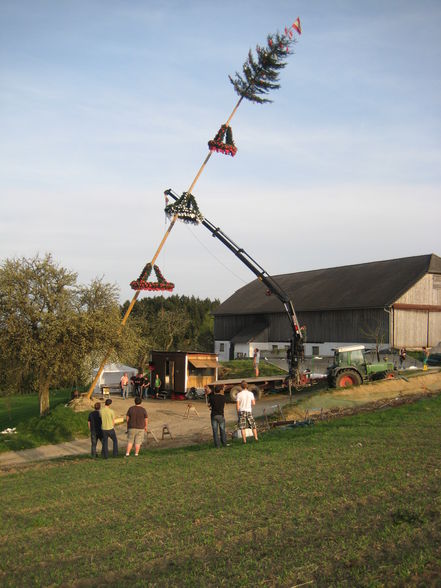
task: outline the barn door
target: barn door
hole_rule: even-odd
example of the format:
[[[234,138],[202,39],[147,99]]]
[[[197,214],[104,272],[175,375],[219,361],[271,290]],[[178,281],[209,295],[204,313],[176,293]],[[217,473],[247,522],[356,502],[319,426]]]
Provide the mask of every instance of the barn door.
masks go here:
[[[175,362],[172,360],[166,360],[165,363],[165,371],[164,386],[165,390],[169,390],[173,391],[174,389],[175,366]]]

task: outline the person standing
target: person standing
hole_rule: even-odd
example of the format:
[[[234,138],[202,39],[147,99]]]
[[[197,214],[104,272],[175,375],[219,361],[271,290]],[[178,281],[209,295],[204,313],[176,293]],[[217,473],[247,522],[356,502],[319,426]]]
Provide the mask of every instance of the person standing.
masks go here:
[[[403,368],[404,363],[406,359],[406,355],[407,353],[405,348],[404,347],[400,349],[399,353],[400,369]]]
[[[159,394],[161,386],[161,381],[158,374],[156,374],[155,379],[154,385],[155,391],[155,398],[159,398]]]
[[[225,448],[227,446],[226,429],[224,411],[226,401],[224,393],[224,386],[220,385],[216,387],[214,392],[207,395],[208,401],[211,411],[211,423],[215,448],[220,448],[221,443]],[[220,433],[220,439],[218,438]]]
[[[128,397],[128,392],[129,380],[127,372],[125,372],[121,378],[120,382],[121,386],[121,394],[123,399],[127,399]]]
[[[103,436],[102,441],[103,452],[103,456],[106,460],[108,457],[108,439],[111,438],[113,443],[113,457],[118,457],[118,443],[116,433],[114,428],[115,420],[115,416],[114,412],[110,407],[112,401],[110,398],[105,401],[105,406],[100,410],[100,414],[102,422],[102,432]]]
[[[251,428],[256,441],[258,441],[258,437],[256,425],[254,418],[252,415],[252,408],[255,404],[254,394],[248,389],[247,381],[241,381],[241,390],[237,396],[236,408],[237,408],[239,428],[241,432],[243,443],[246,443],[246,429]]]
[[[97,441],[100,440],[102,445],[103,434],[102,433],[102,422],[100,414],[101,403],[97,401],[94,405],[94,410],[88,416],[88,425],[91,437],[91,454],[93,458],[97,457],[96,446],[97,448]]]
[[[126,416],[128,435],[128,442],[126,452],[126,458],[130,455],[131,450],[134,444],[135,446],[135,456],[138,456],[141,447],[144,439],[144,436],[148,429],[148,415],[145,409],[141,406],[142,400],[138,395],[135,399],[135,404],[128,409]]]
[[[253,364],[255,375],[257,378],[259,375],[259,370],[260,356],[260,352],[258,348],[255,348],[253,358]]]

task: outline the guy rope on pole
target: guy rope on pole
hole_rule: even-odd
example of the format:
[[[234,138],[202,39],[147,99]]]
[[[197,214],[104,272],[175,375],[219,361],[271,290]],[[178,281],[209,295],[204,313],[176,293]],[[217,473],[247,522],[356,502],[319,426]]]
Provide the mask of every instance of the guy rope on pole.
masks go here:
[[[279,73],[286,65],[286,56],[292,53],[291,48],[296,41],[294,33],[301,34],[302,30],[299,17],[290,27],[285,27],[284,32],[267,36],[267,44],[263,46],[256,45],[256,57],[249,51],[248,57],[243,66],[242,74],[236,73],[234,77],[229,76],[230,81],[239,97],[239,99],[226,122],[222,127],[220,131],[224,130],[227,138],[227,142],[209,141],[209,151],[190,186],[177,203],[167,206],[166,211],[172,219],[150,263],[150,269],[154,267],[157,259],[178,217],[187,222],[200,222],[203,217],[200,213],[192,192],[212,155],[213,151],[220,151],[227,154],[234,155],[237,150],[232,140],[231,122],[244,98],[253,102],[262,104],[272,101],[264,97],[268,92],[279,88]],[[144,277],[140,275],[141,279],[131,284],[137,284],[135,293],[122,319],[118,333],[122,331],[132,311],[136,301],[142,289],[138,286]],[[111,348],[105,356],[87,393],[87,398],[91,398],[94,389],[113,350]]]

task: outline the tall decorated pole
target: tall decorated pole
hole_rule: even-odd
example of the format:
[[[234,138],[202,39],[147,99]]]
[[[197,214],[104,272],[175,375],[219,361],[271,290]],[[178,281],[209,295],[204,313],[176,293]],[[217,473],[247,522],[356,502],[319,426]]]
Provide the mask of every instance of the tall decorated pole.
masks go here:
[[[191,194],[214,151],[233,156],[238,152],[232,136],[231,122],[244,98],[259,104],[273,102],[265,96],[270,92],[280,88],[279,79],[280,70],[287,66],[286,58],[293,52],[292,48],[296,41],[295,33],[300,35],[302,31],[299,17],[290,27],[285,27],[284,32],[267,35],[267,44],[263,46],[256,45],[256,56],[250,50],[247,59],[243,65],[242,74],[236,73],[234,77],[229,76],[230,81],[239,97],[239,99],[227,120],[221,127],[214,138],[208,142],[209,151],[187,191],[175,202],[166,206],[165,211],[171,221],[152,259],[143,269],[138,279],[131,282],[131,287],[136,291],[123,317],[119,329],[119,333],[123,329],[132,311],[140,292],[144,290],[153,291],[173,291],[174,284],[166,281],[155,263],[178,218],[188,223],[199,224],[204,218],[200,212],[195,197]],[[87,398],[91,398],[94,389],[112,352],[111,348],[105,356],[87,393]],[[156,282],[147,281],[153,269],[157,278]]]

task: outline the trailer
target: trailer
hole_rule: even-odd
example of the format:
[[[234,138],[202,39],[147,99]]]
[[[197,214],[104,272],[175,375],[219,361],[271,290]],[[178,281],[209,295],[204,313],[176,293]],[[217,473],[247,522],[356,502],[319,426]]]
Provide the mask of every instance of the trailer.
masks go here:
[[[288,388],[289,382],[289,374],[283,375],[268,376],[250,377],[227,379],[213,381],[207,384],[213,392],[216,386],[223,386],[225,391],[231,402],[235,402],[241,389],[240,383],[244,381],[248,384],[248,388],[254,395],[256,400],[260,400],[266,392],[275,390],[284,391]],[[310,376],[310,372],[304,372],[300,377],[300,386],[305,387],[310,386],[316,383]]]
[[[150,368],[152,372],[152,381],[154,381],[154,376],[158,375],[161,381],[161,389],[167,392],[173,398],[183,396],[192,388],[199,389],[203,389],[205,385],[217,379],[218,375],[218,358],[216,354],[205,352],[181,351],[157,351],[153,350],[151,354]]]

